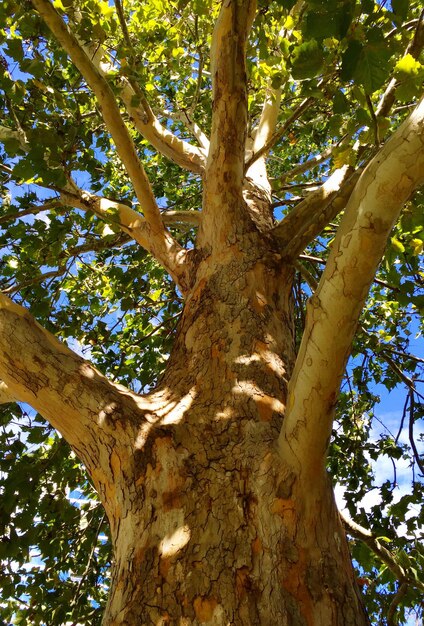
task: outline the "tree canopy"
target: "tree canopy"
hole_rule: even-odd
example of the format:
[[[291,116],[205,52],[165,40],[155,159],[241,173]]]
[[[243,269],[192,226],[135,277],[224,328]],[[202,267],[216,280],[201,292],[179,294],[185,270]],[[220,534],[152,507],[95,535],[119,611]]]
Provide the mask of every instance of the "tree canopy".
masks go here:
[[[54,0],[3,0],[0,16],[0,183],[3,202],[0,211],[0,286],[3,293],[28,309],[39,323],[93,363],[104,375],[138,392],[150,390],[163,372],[183,303],[185,277],[180,273],[179,255],[194,248],[201,213],[203,176],[211,133],[211,37],[221,4],[214,0],[114,0]],[[249,137],[246,170],[266,155],[276,222],[291,215],[282,234],[282,246],[297,257],[295,299],[297,343],[304,332],[306,303],[317,287],[340,221],[340,210],[362,170],[417,104],[421,96],[424,73],[424,16],[419,1],[327,0],[261,0],[247,47]],[[424,393],[423,352],[417,352],[417,337],[421,337],[424,305],[422,257],[424,191],[419,189],[408,201],[393,231],[363,312],[339,398],[328,463],[333,482],[341,486],[347,510],[346,528],[372,622],[405,625],[411,615],[423,616],[424,451],[423,444]],[[0,619],[9,624],[98,624],[107,593],[110,561],[108,530],[104,512],[82,466],[63,438],[38,414],[4,394],[0,417],[0,487],[3,501],[0,523]],[[378,406],[382,395],[403,393],[405,407],[390,419]],[[256,137],[268,106],[273,130],[261,146]],[[160,244],[150,245],[145,228],[161,228],[160,216],[167,227]],[[377,466],[388,459],[394,470],[378,482]],[[311,208],[326,201],[326,212],[310,219]],[[305,240],[291,246],[288,225]],[[160,263],[166,251],[172,250],[173,262],[164,269]],[[363,498],[375,493],[375,505],[365,508]]]

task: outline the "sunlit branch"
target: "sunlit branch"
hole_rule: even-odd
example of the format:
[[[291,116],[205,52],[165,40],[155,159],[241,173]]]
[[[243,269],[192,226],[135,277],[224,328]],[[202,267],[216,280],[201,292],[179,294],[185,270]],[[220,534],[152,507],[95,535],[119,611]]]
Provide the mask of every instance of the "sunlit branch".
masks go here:
[[[333,153],[336,148],[338,148],[339,144],[337,144],[328,148],[321,153],[297,165],[289,171],[284,173],[281,177],[273,181],[272,186],[275,191],[279,191],[281,187],[286,181],[290,181],[292,180],[301,174],[312,169],[321,163],[325,162]]]
[[[375,112],[376,117],[383,117],[387,116],[395,101],[396,95],[396,90],[400,82],[396,78],[392,78],[382,96]],[[405,54],[410,54],[414,59],[418,58],[424,46],[424,11],[423,9],[417,23],[412,41],[409,44],[406,49]]]
[[[131,419],[144,408],[144,401],[124,387],[110,382],[91,365],[71,350],[38,324],[27,310],[14,302],[4,295],[0,293],[0,377],[8,387],[8,392],[18,400],[26,402],[43,415],[67,440],[84,459],[90,469],[99,459],[93,459],[99,441],[113,440],[113,427],[108,420],[121,419]],[[87,445],[92,446],[88,458],[84,452]]]
[[[298,258],[308,261],[312,263],[323,265],[325,266],[326,262],[324,259],[305,254],[300,254]],[[375,277],[373,282],[386,288],[395,291],[399,291],[399,288],[392,285],[383,280],[376,278]],[[368,334],[365,329],[361,327],[362,332]],[[411,358],[416,358],[411,355],[408,356]],[[401,355],[403,353],[397,353]]]
[[[241,223],[244,217],[242,199],[248,114],[247,102],[246,50],[248,36],[256,10],[256,0],[248,0],[241,2],[235,0],[223,2],[213,31],[211,51],[212,97],[212,123],[210,145],[204,181],[204,213],[203,217],[204,231],[212,233],[214,239],[219,239],[221,232],[227,236],[233,231],[236,222]],[[203,241],[201,231],[199,242]]]
[[[159,210],[152,192],[151,187],[138,156],[133,142],[123,120],[114,94],[108,83],[97,69],[80,45],[77,39],[48,0],[31,0],[34,6],[46,23],[55,37],[69,55],[73,62],[87,82],[95,95],[102,112],[103,119],[114,141],[119,155],[133,184],[138,200],[143,209],[146,218],[152,226],[156,235],[160,234],[163,228]]]
[[[300,118],[303,113],[314,103],[315,99],[313,97],[305,98],[296,109],[282,125],[280,128],[275,131],[266,144],[250,157],[245,166],[245,171],[248,171],[255,161],[268,153],[282,138],[287,132],[295,121]]]
[[[291,458],[294,465],[300,464],[305,476],[315,475],[319,471],[324,471],[326,454],[340,385],[360,315],[392,228],[406,201],[424,179],[424,97],[415,110],[402,124],[371,161],[362,174],[349,200],[325,268],[315,294],[310,299],[307,306],[307,323],[288,390],[287,409],[280,436],[281,451],[285,459]],[[338,341],[332,341],[336,333]],[[381,190],[384,183],[384,194]]]
[[[178,111],[173,111],[163,110],[159,113],[169,119],[175,121],[181,122],[192,134],[196,139],[201,147],[207,152],[209,149],[209,140],[206,135],[197,124],[191,118],[190,113],[184,110]]]
[[[147,139],[157,151],[185,169],[198,173],[202,173],[205,167],[207,152],[199,141],[201,149],[196,147],[181,139],[161,124],[155,115],[142,89],[134,79],[124,76],[116,77],[114,65],[106,61],[106,55],[103,47],[99,45],[94,54],[89,55],[93,64],[107,82],[110,73],[118,82],[120,87],[119,96],[123,102],[133,124],[140,134]],[[118,2],[117,11],[127,44],[132,49],[131,42],[123,11],[119,12],[118,5],[122,10],[122,5]],[[87,51],[92,49],[93,45],[80,43],[81,48]]]
[[[273,230],[274,235],[280,240],[285,255],[289,258],[296,258],[304,249],[346,205],[359,178],[362,170],[353,171],[350,166],[343,166],[334,172],[319,189],[310,193],[306,198],[293,208]]]
[[[255,155],[269,142],[275,131],[279,112],[281,97],[281,89],[267,88],[261,115],[258,126],[254,131],[253,154]]]
[[[222,4],[213,33],[211,51],[211,67],[213,95],[213,109],[211,139],[211,144],[208,162],[208,171],[217,169],[215,163],[219,159],[219,167],[228,174],[232,174],[238,182],[240,192],[244,173],[244,154],[247,129],[247,108],[246,63],[245,59],[247,38],[253,19],[256,8],[256,2],[250,0],[242,4],[234,0],[230,0]]]
[[[63,203],[73,207],[92,212],[113,227],[119,228],[154,256],[167,269],[178,284],[185,290],[185,268],[184,263],[186,252],[165,230],[165,238],[164,242],[151,236],[151,228],[149,222],[140,214],[127,205],[80,190],[75,185],[74,192],[61,191],[61,199]],[[171,212],[170,218],[173,224],[178,221],[177,212]],[[190,217],[192,221],[196,221],[196,217]]]
[[[114,94],[108,82],[95,66],[68,27],[48,0],[32,0],[34,5],[58,41],[66,51],[93,91],[100,106],[105,123],[115,143],[119,155],[133,184],[134,190],[147,224],[141,225],[139,216],[129,208],[117,208],[119,215],[119,225],[144,247],[155,256],[160,263],[168,270],[172,277],[184,292],[187,286],[186,279],[185,252],[178,243],[165,228],[149,181],[137,154],[133,141],[123,120]],[[96,209],[105,216],[110,207],[104,210],[102,205],[88,196],[87,200],[92,206],[91,210]]]
[[[377,538],[371,532],[347,517],[339,511],[342,520],[348,534],[365,543],[371,550],[395,575],[398,580],[402,582],[406,582],[411,585],[419,589],[424,590],[424,583],[417,581],[413,574],[399,564],[393,554],[379,542]]]

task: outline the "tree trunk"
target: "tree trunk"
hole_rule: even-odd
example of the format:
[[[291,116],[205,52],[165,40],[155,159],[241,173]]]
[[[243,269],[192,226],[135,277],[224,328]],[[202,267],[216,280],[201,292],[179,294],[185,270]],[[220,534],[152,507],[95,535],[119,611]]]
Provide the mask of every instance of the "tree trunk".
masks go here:
[[[149,398],[154,411],[144,416],[132,449],[117,440],[110,464],[118,483],[115,504],[104,500],[111,524],[115,557],[110,596],[103,622],[104,626],[119,625],[199,624],[224,625],[363,625],[368,623],[358,598],[345,537],[326,475],[317,474],[315,484],[308,483],[279,457],[277,441],[284,415],[287,383],[295,358],[294,329],[291,294],[293,269],[283,265],[272,239],[266,242],[253,225],[250,231],[222,247],[219,255],[211,254],[197,260],[196,279],[188,297],[164,378]]]

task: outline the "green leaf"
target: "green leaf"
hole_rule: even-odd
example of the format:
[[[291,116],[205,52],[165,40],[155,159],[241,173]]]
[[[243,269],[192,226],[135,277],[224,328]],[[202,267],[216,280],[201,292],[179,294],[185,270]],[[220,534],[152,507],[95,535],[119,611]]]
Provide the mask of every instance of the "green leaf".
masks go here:
[[[366,92],[371,94],[382,86],[386,82],[390,67],[389,63],[390,53],[384,46],[371,44],[364,47],[361,52],[358,62],[355,68],[354,75],[358,82],[364,86]]]
[[[305,38],[314,38],[320,40],[327,38],[335,37],[341,40],[346,34],[353,17],[353,5],[349,1],[338,6],[332,7],[326,3],[321,10],[315,9],[307,13],[303,28]]]
[[[416,76],[421,68],[423,67],[412,55],[408,53],[397,62],[394,69],[397,74],[401,76]]]
[[[294,79],[302,79],[311,78],[317,75],[323,67],[324,58],[322,49],[316,40],[310,40],[295,47],[292,53],[292,68],[291,72]]]
[[[350,108],[350,104],[344,93],[339,89],[335,94],[333,98],[333,113],[338,114],[346,113]]]
[[[16,61],[22,61],[23,57],[24,57],[24,53],[22,45],[22,41],[17,38],[15,39],[10,39],[6,44],[6,51],[9,56]]]
[[[409,4],[409,0],[391,0],[391,2],[392,8],[396,16],[398,16],[402,21],[407,19],[408,14]]]
[[[341,78],[345,81],[351,80],[354,77],[355,71],[358,65],[363,50],[363,46],[358,40],[350,41],[346,50],[342,55]]]
[[[405,252],[405,248],[403,244],[395,237],[392,237],[391,240],[392,245],[397,252],[403,253]]]

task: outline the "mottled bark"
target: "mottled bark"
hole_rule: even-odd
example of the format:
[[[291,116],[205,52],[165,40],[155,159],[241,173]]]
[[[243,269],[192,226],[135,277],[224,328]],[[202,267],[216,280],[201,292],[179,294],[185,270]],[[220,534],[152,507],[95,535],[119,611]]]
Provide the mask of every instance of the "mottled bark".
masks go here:
[[[294,332],[291,291],[293,270],[283,264],[275,241],[265,241],[254,228],[215,253],[197,260],[196,280],[187,299],[173,352],[159,387],[149,398],[151,413],[140,427],[134,449],[134,475],[121,471],[117,475],[125,508],[111,518],[115,555],[111,595],[104,619],[104,626],[123,624],[299,625],[367,625],[356,591],[345,538],[333,499],[332,490],[324,471],[318,472],[315,482],[307,484],[281,457],[277,443],[285,408],[287,385],[295,361]]]

